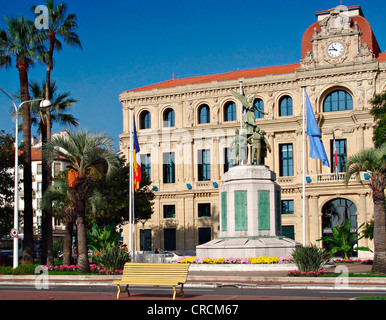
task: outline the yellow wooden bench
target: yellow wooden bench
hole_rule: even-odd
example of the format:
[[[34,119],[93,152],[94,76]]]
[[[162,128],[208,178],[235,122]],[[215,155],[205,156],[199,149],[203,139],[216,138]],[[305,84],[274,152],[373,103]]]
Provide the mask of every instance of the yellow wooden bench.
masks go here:
[[[113,284],[116,284],[118,289],[117,298],[118,300],[121,292],[127,292],[128,296],[130,296],[129,285],[143,285],[166,286],[173,286],[173,300],[175,300],[176,292],[176,286],[181,285],[180,291],[178,293],[184,296],[183,285],[187,282],[188,269],[191,264],[163,263],[158,264],[152,263],[126,263],[123,270],[122,279],[120,280],[113,281]],[[125,290],[121,291],[120,285],[126,285]]]

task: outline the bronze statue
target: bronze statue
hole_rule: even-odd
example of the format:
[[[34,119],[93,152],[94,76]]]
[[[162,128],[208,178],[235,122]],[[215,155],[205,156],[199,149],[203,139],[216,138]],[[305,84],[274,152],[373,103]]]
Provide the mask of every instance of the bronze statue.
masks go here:
[[[231,159],[233,166],[246,164],[247,160],[247,154],[248,142],[246,136],[242,131],[241,135],[239,131],[237,128],[235,132],[236,134],[231,144]]]
[[[244,125],[244,129],[245,129],[248,136],[253,134],[255,130],[256,125],[255,120],[256,119],[255,114],[255,109],[262,113],[262,114],[266,115],[266,113],[265,113],[254,105],[255,101],[256,95],[255,95],[248,101],[246,97],[243,95],[231,90],[231,94],[242,103],[242,104],[246,110],[246,112],[243,118]]]
[[[240,165],[246,165],[248,161],[248,152],[251,152],[251,164],[260,165],[264,165],[267,154],[267,148],[271,153],[271,148],[265,136],[265,132],[258,127],[255,122],[256,119],[255,114],[255,109],[264,114],[264,112],[255,106],[255,102],[256,94],[248,101],[245,96],[231,90],[231,94],[242,103],[246,111],[245,115],[243,117],[244,128],[242,131],[236,130],[236,134],[231,145],[231,159],[233,166]]]
[[[268,141],[265,136],[265,131],[261,130],[257,127],[256,126],[254,134],[248,139],[248,141],[251,146],[251,162],[252,164],[261,165],[265,165],[265,159],[267,155],[267,148],[271,153],[271,148]]]

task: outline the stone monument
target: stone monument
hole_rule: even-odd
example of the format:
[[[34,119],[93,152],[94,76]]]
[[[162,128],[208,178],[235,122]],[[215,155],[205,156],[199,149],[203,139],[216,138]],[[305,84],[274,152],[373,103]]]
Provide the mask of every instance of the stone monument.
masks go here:
[[[244,126],[242,130],[236,130],[236,134],[231,146],[231,154],[232,166],[224,176],[222,185],[219,190],[220,198],[220,237],[207,243],[196,246],[196,256],[215,259],[220,258],[242,258],[266,256],[290,256],[295,247],[300,244],[291,239],[281,236],[281,188],[276,182],[276,174],[264,165],[267,152],[272,150],[265,136],[265,132],[259,129],[255,123],[253,99],[248,102],[244,96],[232,92],[233,95],[239,99],[247,110],[243,120]]]

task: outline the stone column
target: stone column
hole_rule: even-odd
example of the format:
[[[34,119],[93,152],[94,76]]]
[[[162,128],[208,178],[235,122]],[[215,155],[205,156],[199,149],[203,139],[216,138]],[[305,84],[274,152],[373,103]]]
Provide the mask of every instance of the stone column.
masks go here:
[[[307,225],[308,229],[307,234],[307,244],[314,243],[319,239],[321,238],[321,221],[320,217],[321,217],[318,201],[320,197],[314,195],[309,197],[309,207],[308,216],[309,218],[306,225]]]
[[[219,175],[220,159],[218,149],[219,151],[219,138],[217,137],[213,137],[212,140],[212,147],[211,149],[213,154],[212,159],[211,167],[211,171],[213,175],[211,179],[211,180],[215,181],[219,180]]]
[[[359,203],[357,213],[357,227],[361,226],[363,223],[367,222],[367,218],[366,201],[367,194],[365,193],[361,193],[363,194],[359,194]],[[372,242],[368,239],[363,238],[359,243],[359,246],[370,247],[371,243]],[[360,250],[358,253],[361,254]]]
[[[268,133],[267,135],[268,141],[270,145],[272,150],[271,152],[267,151],[267,164],[271,171],[276,172],[275,167],[275,163],[274,159],[275,153],[276,152],[275,149],[274,141],[275,133]]]
[[[357,131],[356,136],[357,137],[356,142],[356,147],[357,153],[358,153],[364,150],[364,125],[362,124],[357,127]]]

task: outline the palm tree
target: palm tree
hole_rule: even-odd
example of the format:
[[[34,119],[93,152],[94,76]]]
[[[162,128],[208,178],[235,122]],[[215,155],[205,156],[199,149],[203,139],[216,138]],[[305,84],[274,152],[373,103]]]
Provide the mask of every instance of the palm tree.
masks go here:
[[[62,93],[57,93],[56,81],[50,82],[49,94],[52,104],[49,111],[50,117],[50,123],[48,123],[47,111],[44,111],[36,106],[31,107],[32,117],[32,123],[38,124],[42,142],[46,143],[48,134],[51,130],[47,130],[51,123],[55,121],[62,123],[60,124],[77,126],[78,124],[77,120],[70,114],[64,113],[78,101],[70,97],[70,92]],[[42,221],[42,234],[41,257],[41,264],[54,265],[52,230],[52,205],[47,204],[42,210],[43,214]],[[46,83],[39,84],[38,82],[34,81],[30,84],[31,94],[35,99],[44,98],[46,90]],[[44,194],[48,189],[51,184],[51,166],[45,163],[45,158],[41,167],[49,168],[46,170],[42,170],[43,176],[42,190]]]
[[[50,83],[50,87],[51,107],[50,105],[51,119],[52,123],[57,122],[65,126],[69,125],[74,126],[78,126],[79,124],[76,118],[75,118],[70,114],[66,113],[68,109],[72,108],[77,101],[76,99],[70,97],[71,93],[72,92],[58,93],[58,88],[55,81]],[[32,116],[31,120],[32,124],[38,125],[39,131],[41,135],[44,135],[46,125],[47,125],[44,111],[35,104],[31,107]],[[31,81],[30,86],[31,96],[35,99],[44,99],[45,95],[45,88],[46,86],[45,82],[40,84],[36,81]]]
[[[360,173],[364,171],[368,173],[370,177],[370,187],[372,191],[374,210],[374,261],[371,273],[376,274],[386,274],[386,228],[385,205],[385,195],[384,190],[386,183],[386,144],[383,144],[380,148],[363,150],[362,152],[349,158],[347,165],[348,169],[345,176],[345,181],[347,185],[351,176],[356,175],[359,181],[361,181]]]
[[[44,96],[47,101],[53,98],[51,90],[51,73],[53,69],[54,62],[53,58],[55,49],[59,51],[62,49],[62,45],[58,38],[62,38],[66,42],[68,46],[77,46],[81,48],[81,44],[78,35],[74,32],[77,28],[76,15],[72,14],[67,14],[67,5],[64,3],[60,3],[55,7],[53,0],[46,0],[46,6],[48,10],[48,30],[43,31],[49,44],[49,50],[42,55],[42,58],[45,62],[47,66]],[[48,258],[53,264],[53,256],[50,254],[52,246],[49,234],[52,233],[52,211],[51,206],[47,206],[44,213],[42,221],[42,233],[49,236],[44,238],[50,242],[43,241],[42,246],[42,263],[45,263],[47,257],[46,252],[48,246]],[[52,120],[51,110],[46,110],[41,114],[42,124],[41,130],[42,134],[42,145],[51,139],[51,124]],[[42,159],[42,190],[43,194],[48,189],[52,182],[51,164]],[[30,11],[35,12],[35,5]]]
[[[67,168],[70,169],[68,175],[68,184],[71,196],[75,203],[75,207],[78,239],[78,262],[79,272],[84,273],[89,271],[89,267],[87,251],[86,224],[85,217],[86,201],[92,196],[94,189],[94,180],[101,174],[105,174],[108,178],[118,166],[118,162],[117,158],[112,150],[112,139],[102,134],[91,134],[86,131],[74,132],[67,131],[62,135],[53,137],[46,145],[44,149],[44,156],[48,157],[47,161],[52,161],[54,157],[61,157],[68,162]]]
[[[77,28],[76,15],[74,14],[67,14],[67,5],[64,3],[59,3],[55,8],[54,0],[46,0],[46,6],[48,10],[48,30],[44,31],[47,33],[49,45],[49,50],[45,56],[45,61],[47,65],[46,78],[46,88],[45,99],[50,100],[50,91],[49,91],[51,79],[51,73],[53,69],[53,57],[55,49],[59,51],[62,49],[62,45],[58,38],[62,38],[66,42],[68,46],[75,47],[82,47],[78,36],[75,32]],[[35,5],[30,9],[33,13],[35,10]]]
[[[6,24],[7,30],[0,30],[0,67],[10,67],[12,63],[12,59],[16,59],[16,64],[19,74],[21,100],[22,102],[30,100],[28,85],[28,72],[40,55],[44,50],[42,43],[44,40],[44,35],[38,32],[33,23],[22,16],[14,18],[5,17],[4,19]],[[25,103],[22,107],[23,125],[23,143],[24,141],[23,154],[24,186],[24,239],[22,263],[25,264],[33,263],[34,252],[33,235],[33,218],[32,195],[32,181],[31,158],[31,130],[30,107],[29,103]]]
[[[373,115],[376,122],[376,125],[374,129],[373,138],[374,143],[376,148],[381,146],[382,144],[386,142],[386,91],[375,95],[373,99],[369,101],[373,107],[370,111],[370,114]]]
[[[51,185],[43,195],[40,205],[41,205],[42,209],[52,205],[53,213],[55,217],[64,221],[65,227],[63,249],[63,264],[68,265],[72,264],[71,260],[72,254],[72,238],[73,226],[76,221],[75,202],[71,196],[71,195],[67,181],[67,171],[62,171],[59,175],[55,177],[53,185]],[[94,190],[93,195],[88,199],[94,214],[95,214],[101,202],[101,195],[98,190]]]
[[[49,187],[43,195],[41,202],[41,207],[45,209],[53,204],[53,211],[56,217],[63,219],[65,226],[64,238],[63,251],[63,264],[68,265],[72,264],[71,262],[72,240],[72,236],[73,226],[76,220],[75,208],[75,204],[70,195],[67,183],[62,180],[55,180],[53,185]]]

